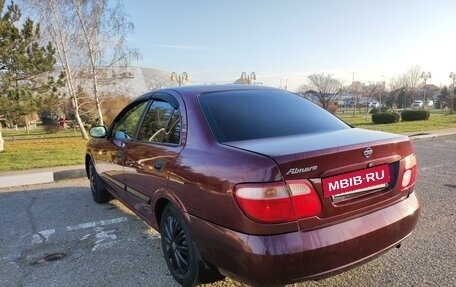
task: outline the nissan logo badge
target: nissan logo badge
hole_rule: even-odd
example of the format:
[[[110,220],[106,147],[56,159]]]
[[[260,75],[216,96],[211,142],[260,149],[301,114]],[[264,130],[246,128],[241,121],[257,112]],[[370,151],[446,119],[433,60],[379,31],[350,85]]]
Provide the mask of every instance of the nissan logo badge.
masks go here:
[[[363,153],[363,154],[365,158],[369,158],[373,153],[373,150],[369,147],[365,149]]]

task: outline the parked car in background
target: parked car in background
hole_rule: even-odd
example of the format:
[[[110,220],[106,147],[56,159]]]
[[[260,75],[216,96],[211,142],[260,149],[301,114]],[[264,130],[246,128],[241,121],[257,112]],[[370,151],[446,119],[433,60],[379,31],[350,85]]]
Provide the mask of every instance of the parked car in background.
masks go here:
[[[330,275],[367,261],[400,244],[415,228],[420,212],[420,203],[414,191],[417,171],[416,159],[410,139],[406,136],[353,128],[312,102],[288,91],[266,87],[243,85],[208,85],[170,88],[151,92],[137,98],[116,117],[109,128],[103,126],[91,128],[85,161],[93,199],[99,203],[107,202],[114,196],[160,233],[164,257],[172,277],[184,287],[228,276],[255,286],[281,285]]]
[[[429,108],[434,108],[434,101],[432,100],[427,100],[426,103],[426,107]]]
[[[423,107],[423,101],[421,100],[414,100],[411,107],[413,108],[411,109],[418,109]]]
[[[369,108],[378,108],[380,107],[380,103],[376,101],[372,101],[370,102],[369,103]]]

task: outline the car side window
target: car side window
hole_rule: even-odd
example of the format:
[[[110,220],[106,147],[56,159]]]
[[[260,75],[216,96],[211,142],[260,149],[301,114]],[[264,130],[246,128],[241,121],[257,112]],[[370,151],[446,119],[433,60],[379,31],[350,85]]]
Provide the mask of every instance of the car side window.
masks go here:
[[[114,123],[111,134],[114,139],[129,139],[133,138],[135,131],[137,125],[143,111],[147,103],[147,101],[138,104],[132,107],[127,111]]]
[[[146,114],[140,128],[138,136],[138,140],[159,143],[164,143],[179,144],[180,140],[181,118],[178,108],[175,108],[167,102],[162,100],[154,100]]]

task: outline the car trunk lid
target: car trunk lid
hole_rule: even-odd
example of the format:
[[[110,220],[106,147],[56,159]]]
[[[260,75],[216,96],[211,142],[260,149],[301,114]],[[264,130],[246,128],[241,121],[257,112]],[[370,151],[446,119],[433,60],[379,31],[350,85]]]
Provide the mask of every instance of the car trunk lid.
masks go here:
[[[336,218],[343,218],[380,208],[393,202],[406,195],[397,184],[397,179],[402,176],[401,165],[401,159],[413,153],[413,151],[409,138],[405,136],[381,132],[353,128],[330,132],[235,142],[226,143],[228,145],[267,156],[273,159],[278,165],[285,181],[300,179],[306,179],[310,181],[317,192],[322,204],[322,210],[318,218],[311,218],[300,221],[300,226],[303,228],[332,221]],[[367,178],[373,179],[366,186]],[[364,185],[358,185],[360,179]],[[333,190],[328,190],[331,186]]]

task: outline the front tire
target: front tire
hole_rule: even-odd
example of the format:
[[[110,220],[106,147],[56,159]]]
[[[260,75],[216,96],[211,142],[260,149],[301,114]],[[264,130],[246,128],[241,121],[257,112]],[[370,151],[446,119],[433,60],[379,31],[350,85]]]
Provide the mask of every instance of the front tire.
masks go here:
[[[162,247],[166,263],[174,279],[184,287],[189,287],[197,285],[199,273],[197,253],[194,246],[187,226],[182,216],[176,208],[172,204],[168,204],[165,208],[161,219],[160,226],[161,239]]]
[[[112,195],[108,192],[96,170],[92,161],[90,161],[89,164],[88,171],[88,175],[90,183],[91,190],[92,196],[94,201],[101,204],[101,203],[105,203],[111,200],[112,199]]]

